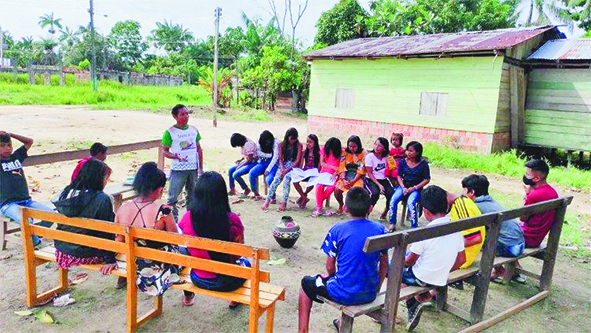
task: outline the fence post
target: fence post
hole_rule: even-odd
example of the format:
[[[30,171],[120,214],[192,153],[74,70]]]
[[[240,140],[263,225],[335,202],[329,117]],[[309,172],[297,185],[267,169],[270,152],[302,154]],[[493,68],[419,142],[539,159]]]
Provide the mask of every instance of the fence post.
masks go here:
[[[567,207],[569,203],[569,199],[564,199],[556,210],[554,221],[551,227],[548,238],[546,249],[544,255],[544,260],[540,282],[540,290],[549,290],[551,286],[553,273],[558,249],[560,236],[564,220]]]
[[[163,149],[160,145],[158,148],[158,157],[157,164],[159,169],[164,170],[164,166],[165,160],[163,152]]]
[[[406,242],[407,234],[403,232],[393,248],[393,253],[388,272],[387,287],[384,307],[386,323],[381,323],[381,333],[389,333],[394,332],[396,316],[398,307],[398,302],[400,294],[403,268],[404,268],[404,262],[407,243]]]

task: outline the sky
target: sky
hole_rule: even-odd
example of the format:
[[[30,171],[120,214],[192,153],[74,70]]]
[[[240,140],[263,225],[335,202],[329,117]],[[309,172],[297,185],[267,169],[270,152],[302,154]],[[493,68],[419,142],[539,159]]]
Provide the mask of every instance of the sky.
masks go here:
[[[269,0],[220,0],[216,1],[194,0],[94,0],[95,14],[95,26],[98,33],[107,35],[116,22],[130,19],[139,21],[142,27],[141,33],[144,38],[156,27],[155,22],[171,21],[175,24],[179,24],[193,32],[195,37],[203,39],[214,34],[214,8],[222,7],[222,15],[220,23],[220,32],[225,31],[227,27],[243,26],[242,11],[250,18],[260,17],[265,24],[271,19]],[[0,0],[0,27],[18,39],[31,35],[36,40],[50,36],[47,28],[43,29],[38,25],[39,17],[52,12],[56,18],[62,18],[62,24],[76,30],[78,26],[89,24],[89,0]],[[312,46],[316,32],[315,25],[321,14],[336,4],[339,0],[309,0],[308,6],[297,27],[296,38],[301,38],[306,46]],[[279,17],[283,16],[285,0],[275,0]],[[304,5],[306,0],[292,0],[293,13],[297,16],[298,4]],[[287,13],[286,29],[291,36],[291,27]],[[364,1],[359,1],[367,7]]]

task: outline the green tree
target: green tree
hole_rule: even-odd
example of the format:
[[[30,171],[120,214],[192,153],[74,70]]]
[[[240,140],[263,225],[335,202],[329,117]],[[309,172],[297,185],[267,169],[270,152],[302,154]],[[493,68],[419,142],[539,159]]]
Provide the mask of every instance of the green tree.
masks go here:
[[[152,30],[148,40],[156,47],[166,50],[168,53],[173,52],[178,52],[191,44],[194,40],[193,34],[187,29],[183,28],[183,26],[178,24],[173,24],[171,20],[170,22],[164,20],[164,23],[156,22],[156,29]]]
[[[339,3],[327,11],[322,13],[316,25],[318,30],[315,38],[315,42],[330,45],[336,44],[348,40],[363,37],[365,34],[365,28],[363,24],[368,15],[366,11],[362,8],[356,0],[340,0]]]
[[[140,32],[141,26],[139,22],[130,20],[116,22],[108,36],[109,40],[109,43],[119,58],[125,69],[129,70],[135,66],[137,62],[142,59],[142,54],[146,51],[148,47],[147,43],[143,41]]]
[[[48,30],[53,36],[56,32],[55,26],[56,27],[61,29],[63,27],[61,23],[62,19],[60,18],[56,18],[54,17],[54,13],[53,12],[50,14],[46,14],[42,16],[39,17],[40,21],[38,23],[41,27],[42,29],[48,26],[51,28]]]

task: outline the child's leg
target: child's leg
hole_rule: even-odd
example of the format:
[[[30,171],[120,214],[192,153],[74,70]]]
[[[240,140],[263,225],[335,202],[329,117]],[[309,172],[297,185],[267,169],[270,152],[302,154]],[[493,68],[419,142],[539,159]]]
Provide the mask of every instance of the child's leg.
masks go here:
[[[9,203],[0,207],[0,215],[2,215],[16,222],[21,223],[22,221],[22,217],[20,209],[18,204],[16,203]],[[33,236],[33,244],[36,245],[40,242],[39,238],[37,236]]]
[[[229,186],[230,190],[234,190],[235,186],[235,183],[233,175],[234,173],[237,169],[238,165],[231,166],[228,172],[229,182]]]
[[[343,192],[341,189],[337,188],[335,188],[334,193],[335,198],[337,201],[339,205],[338,211],[342,211],[344,203],[343,200]]]
[[[411,227],[413,228],[417,228],[418,226],[418,215],[417,206],[419,199],[419,191],[415,190],[409,194],[407,202],[407,206],[410,217],[411,223]]]
[[[389,203],[393,195],[394,191],[393,187],[388,179],[383,179],[385,180],[379,180],[380,184],[384,187],[384,194],[386,199],[386,203],[385,208],[380,217],[380,219],[385,219],[387,215],[389,207]]]
[[[250,192],[250,190],[243,179],[242,180],[242,176],[248,173],[255,165],[255,163],[251,163],[244,165],[234,171],[233,176],[233,177],[239,184],[242,189],[246,192]]]
[[[267,210],[269,205],[271,202],[272,198],[274,198],[276,193],[276,191],[279,185],[283,179],[281,176],[280,172],[277,172],[273,181],[269,187],[268,189],[268,193],[267,198],[265,202],[262,207],[263,210]]]
[[[251,187],[251,189],[257,197],[259,195],[258,184],[258,177],[262,174],[263,174],[265,169],[264,164],[264,162],[258,162],[249,172],[249,179]]]
[[[403,191],[402,187],[398,186],[394,191],[394,192],[389,202],[389,212],[390,214],[389,221],[391,225],[396,225],[397,206],[400,200],[402,199],[403,195]]]
[[[283,203],[286,204],[288,200],[290,192],[291,186],[291,172],[284,177],[283,186]]]
[[[294,187],[300,196],[302,198],[306,197],[306,192],[305,194],[299,182],[295,182],[294,184],[293,182]]]
[[[306,294],[301,287],[300,289],[299,295],[298,310],[298,330],[300,333],[304,333],[308,332],[310,314],[313,302]]]
[[[379,198],[380,192],[379,187],[371,180],[370,179],[367,183],[367,187],[368,187],[370,193],[370,197],[371,205],[374,206],[377,202]]]
[[[316,208],[315,210],[319,212],[322,211],[322,208],[324,200],[324,190],[325,186],[320,184],[317,184],[316,187]]]

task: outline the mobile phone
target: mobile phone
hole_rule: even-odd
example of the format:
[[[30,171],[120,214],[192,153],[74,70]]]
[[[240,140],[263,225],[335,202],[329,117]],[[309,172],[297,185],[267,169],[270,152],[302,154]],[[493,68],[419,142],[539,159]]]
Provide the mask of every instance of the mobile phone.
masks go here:
[[[170,207],[160,206],[158,213],[163,213],[161,214],[165,216],[170,214],[171,213],[171,209]]]

